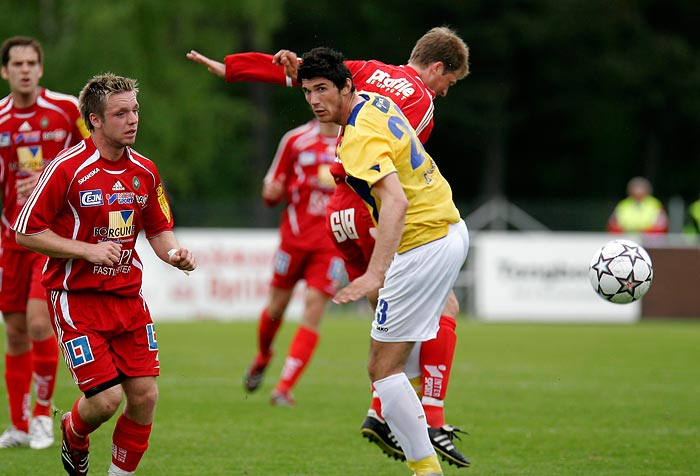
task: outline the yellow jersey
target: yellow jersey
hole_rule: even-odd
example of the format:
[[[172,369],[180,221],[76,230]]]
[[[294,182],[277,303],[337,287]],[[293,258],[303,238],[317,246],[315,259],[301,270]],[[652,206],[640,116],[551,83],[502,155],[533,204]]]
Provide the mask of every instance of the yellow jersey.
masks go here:
[[[381,203],[372,193],[372,186],[388,174],[397,173],[408,201],[405,224],[398,252],[402,253],[443,237],[447,234],[449,225],[460,221],[460,213],[453,201],[450,185],[442,175],[431,156],[426,152],[415,131],[396,104],[386,97],[372,93],[362,92],[358,94],[364,100],[354,108],[343,131],[337,150],[337,155],[347,174],[346,182],[363,198],[376,224],[378,219]]]

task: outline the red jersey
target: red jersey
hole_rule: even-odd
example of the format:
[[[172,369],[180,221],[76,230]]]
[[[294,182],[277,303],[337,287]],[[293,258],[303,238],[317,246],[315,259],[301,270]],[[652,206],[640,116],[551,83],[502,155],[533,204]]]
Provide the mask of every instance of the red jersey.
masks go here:
[[[337,137],[332,137],[321,134],[318,121],[313,120],[303,125],[295,128],[285,134],[281,140],[272,163],[265,177],[266,181],[279,181],[284,184],[285,192],[284,199],[286,206],[282,214],[280,226],[281,239],[289,245],[301,249],[332,248],[332,244],[324,232],[326,211],[328,203],[335,187],[335,183],[329,171],[330,167],[334,160]],[[266,203],[271,206],[277,203]]]
[[[349,60],[344,62],[353,76],[353,80],[357,89],[381,94],[390,98],[397,104],[416,131],[422,143],[426,142],[433,128],[434,123],[433,118],[435,93],[427,87],[416,71],[408,65],[389,65],[376,60]],[[247,81],[292,86],[299,86],[286,76],[283,67],[272,64],[273,55],[249,52],[229,55],[224,58],[225,66],[225,77],[227,82],[236,82]]]
[[[14,221],[25,199],[18,200],[16,189],[16,180],[24,171],[44,169],[47,163],[58,155],[61,150],[74,145],[89,135],[78,108],[78,100],[74,96],[53,92],[42,88],[35,104],[27,108],[19,108],[15,106],[11,94],[0,100],[0,184],[2,188],[2,221],[0,228],[2,248],[27,250],[16,244],[14,234],[9,225]]]
[[[116,162],[103,159],[90,138],[73,147],[65,150],[47,166],[38,184],[19,214],[12,228],[18,232],[30,235],[40,233],[49,229],[62,237],[92,243],[110,240],[122,245],[120,262],[114,266],[97,265],[81,259],[49,258],[41,284],[49,290],[79,291],[83,290],[102,291],[124,296],[137,296],[141,290],[143,265],[135,249],[136,236],[144,229],[147,239],[173,229],[173,220],[169,204],[155,164],[132,149],[127,147],[122,157]]]

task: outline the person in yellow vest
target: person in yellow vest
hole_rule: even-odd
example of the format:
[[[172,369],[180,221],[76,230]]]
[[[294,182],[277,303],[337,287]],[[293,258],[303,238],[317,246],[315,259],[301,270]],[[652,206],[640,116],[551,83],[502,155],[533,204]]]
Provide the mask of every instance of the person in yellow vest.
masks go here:
[[[627,191],[628,196],[617,204],[607,223],[608,232],[619,233],[633,232],[652,233],[668,233],[668,218],[662,203],[652,195],[652,187],[650,181],[643,177],[634,177],[628,182]]]
[[[688,211],[688,219],[684,227],[683,232],[690,234],[700,234],[700,199],[699,199],[690,204]]]

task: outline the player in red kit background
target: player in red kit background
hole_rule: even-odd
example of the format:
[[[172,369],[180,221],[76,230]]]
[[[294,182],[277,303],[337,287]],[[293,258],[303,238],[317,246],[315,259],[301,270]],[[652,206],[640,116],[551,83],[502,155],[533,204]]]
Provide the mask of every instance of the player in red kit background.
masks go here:
[[[49,309],[66,363],[82,394],[61,420],[63,466],[70,476],[87,476],[89,465],[89,435],[114,415],[125,396],[126,402],[114,428],[112,443],[112,461],[108,475],[128,475],[134,473],[148,445],[158,394],[156,380],[160,367],[155,329],[148,307],[141,293],[143,265],[135,249],[136,238],[142,230],[157,256],[166,263],[186,271],[195,270],[196,261],[190,250],[180,247],[173,231],[173,216],[156,165],[133,149],[139,122],[138,88],[135,80],[107,73],[92,78],[84,87],[79,98],[80,112],[93,136],[64,151],[50,163],[13,224],[18,244],[50,256],[42,281],[49,294]]]
[[[346,60],[345,64],[351,72],[357,89],[386,95],[396,103],[416,131],[421,142],[426,142],[433,128],[434,97],[445,97],[451,87],[469,74],[468,47],[455,31],[447,27],[437,27],[430,30],[417,41],[406,65],[390,65],[377,60]],[[456,343],[456,317],[459,311],[459,302],[451,292],[440,320],[440,329],[436,338],[416,346],[419,350],[419,374],[410,380],[421,394],[431,440],[438,454],[449,463],[462,467],[469,466],[469,461],[453,444],[457,429],[445,423],[444,406]],[[345,174],[341,164],[337,163],[330,169],[338,184],[329,205],[327,227],[344,259],[348,276],[351,280],[365,272],[374,244],[371,234],[373,225],[365,204],[344,180]],[[195,51],[190,51],[186,56],[191,60],[207,66],[208,70],[229,82],[254,81],[280,85],[298,86],[296,79],[297,55],[288,50],[281,50],[275,55],[251,52],[227,55],[222,62],[215,61]],[[362,435],[377,443],[388,456],[404,459],[404,454],[383,418],[379,399],[374,391],[371,407],[361,427]],[[370,302],[374,305],[375,298],[370,297]]]
[[[291,391],[313,356],[319,340],[319,327],[330,297],[334,295],[339,280],[342,276],[343,263],[325,230],[326,209],[335,185],[329,169],[335,158],[335,150],[339,129],[336,124],[321,124],[315,119],[286,133],[280,142],[276,154],[264,180],[262,196],[268,207],[285,202],[280,225],[280,244],[275,256],[268,302],[259,319],[257,339],[258,351],[245,376],[244,383],[247,392],[258,390],[273,353],[273,344],[296,285],[301,280],[306,280],[306,295],[300,324],[290,345],[280,378],[271,394],[271,404],[281,406],[290,406],[295,404]]]
[[[2,76],[9,84],[11,94],[0,100],[0,185],[2,189],[2,209],[0,263],[0,306],[6,325],[5,382],[12,425],[0,436],[0,448],[23,446],[39,449],[50,447],[54,440],[53,422],[51,418],[52,404],[58,359],[58,349],[50,321],[45,292],[40,282],[46,257],[18,245],[10,226],[35,185],[42,170],[61,150],[90,136],[79,113],[77,97],[46,90],[38,85],[43,73],[43,54],[41,44],[29,37],[13,37],[6,40],[0,49],[2,60]],[[31,409],[31,394],[32,380],[34,381],[35,401]]]

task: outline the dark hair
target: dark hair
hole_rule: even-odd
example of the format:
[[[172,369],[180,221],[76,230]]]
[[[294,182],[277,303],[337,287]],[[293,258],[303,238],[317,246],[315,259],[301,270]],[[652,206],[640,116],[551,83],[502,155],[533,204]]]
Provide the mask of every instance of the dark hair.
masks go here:
[[[297,79],[299,82],[315,78],[324,78],[329,80],[340,90],[345,86],[348,79],[352,80],[352,75],[349,69],[344,63],[345,59],[342,53],[326,47],[316,47],[302,55],[302,61],[297,72]],[[354,82],[351,90],[354,91]]]
[[[0,49],[0,53],[2,61],[2,66],[7,66],[9,62],[10,49],[16,46],[25,46],[32,47],[37,52],[39,64],[42,64],[43,58],[43,52],[41,44],[36,40],[34,38],[22,36],[15,36],[5,40]]]

